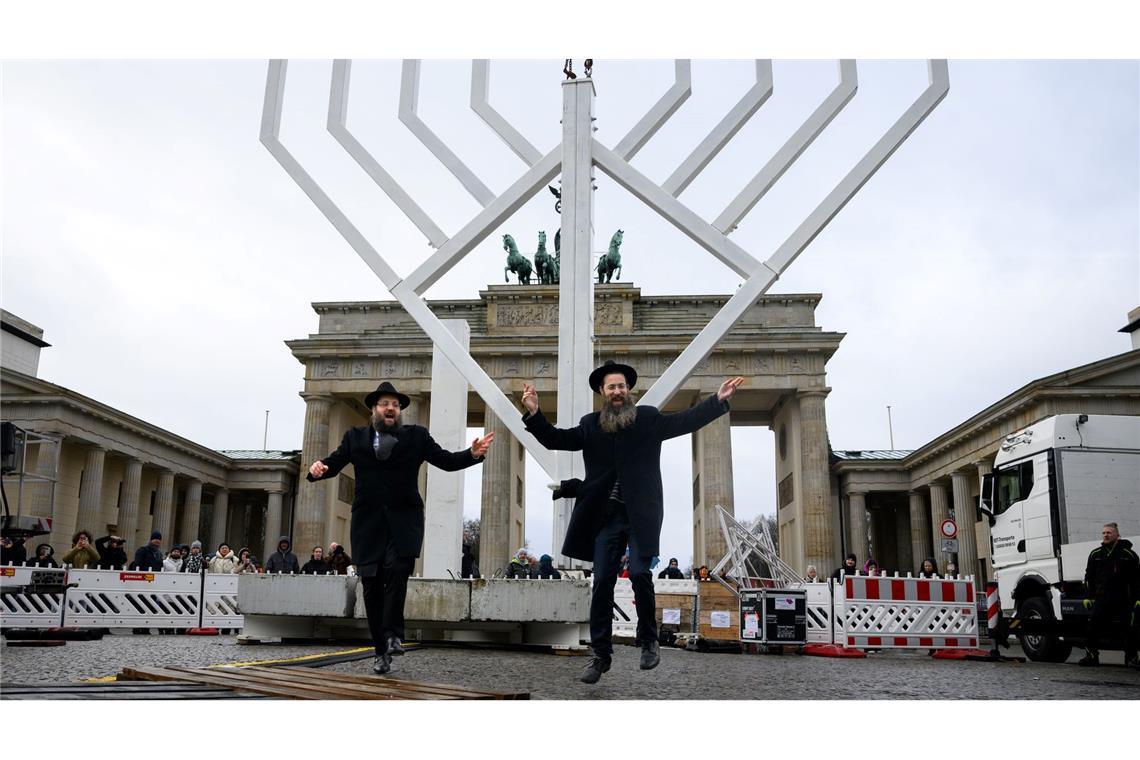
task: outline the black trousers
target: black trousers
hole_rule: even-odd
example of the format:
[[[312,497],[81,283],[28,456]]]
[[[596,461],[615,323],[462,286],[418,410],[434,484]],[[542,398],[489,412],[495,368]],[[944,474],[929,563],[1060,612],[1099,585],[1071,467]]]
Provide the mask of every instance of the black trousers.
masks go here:
[[[1120,622],[1120,629],[1125,638],[1125,659],[1130,659],[1136,655],[1137,642],[1132,618],[1133,610],[1131,603],[1125,601],[1105,599],[1094,599],[1088,622],[1086,648],[1090,650],[1099,650],[1101,642],[1114,620]]]
[[[613,651],[612,634],[614,589],[621,566],[621,560],[628,544],[629,552],[629,575],[633,587],[637,617],[637,639],[642,645],[657,638],[654,586],[650,566],[653,557],[641,555],[636,535],[632,534],[625,506],[619,502],[609,501],[606,521],[595,539],[594,554],[594,582],[590,614],[591,645],[597,656],[611,657]]]
[[[373,643],[377,656],[387,651],[388,639],[393,636],[403,639],[405,634],[404,623],[404,610],[408,580],[414,568],[415,557],[399,557],[387,526],[376,538],[385,546],[383,561],[378,565],[358,565],[358,572],[363,588],[363,599]]]

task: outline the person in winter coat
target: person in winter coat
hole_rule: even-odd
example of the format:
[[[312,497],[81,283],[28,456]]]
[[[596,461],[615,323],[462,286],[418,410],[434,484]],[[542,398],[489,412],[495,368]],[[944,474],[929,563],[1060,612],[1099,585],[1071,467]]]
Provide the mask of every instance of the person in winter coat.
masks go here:
[[[561,579],[561,573],[553,567],[551,555],[544,554],[539,558],[536,578],[541,579],[550,579],[557,580]]]
[[[480,578],[481,576],[471,549],[470,545],[466,543],[462,545],[461,568],[461,578]]]
[[[181,570],[182,572],[199,573],[206,567],[206,558],[202,551],[202,545],[200,541],[194,540],[190,546],[189,552],[185,557]]]
[[[99,553],[91,544],[91,537],[89,531],[81,530],[73,535],[73,547],[61,559],[62,565],[69,565],[77,569],[83,569],[90,566],[94,568],[100,559]]]
[[[404,613],[408,581],[422,548],[425,524],[423,499],[418,490],[418,475],[424,463],[452,473],[481,463],[495,434],[475,439],[470,448],[450,452],[441,447],[424,426],[400,423],[400,414],[412,401],[386,380],[364,398],[364,405],[371,413],[369,424],[348,429],[336,451],[310,465],[307,479],[311,482],[334,477],[349,464],[353,465],[355,484],[349,536],[356,555],[355,562],[376,655],[373,671],[380,674],[390,672],[393,656],[403,655]]]
[[[14,539],[4,535],[0,540],[0,565],[9,566],[7,565],[20,566],[25,564],[27,560],[26,548],[24,539],[20,538]]]
[[[1140,561],[1129,540],[1120,538],[1117,522],[1104,524],[1102,531],[1102,543],[1089,554],[1084,578],[1087,591],[1084,607],[1090,611],[1086,639],[1086,654],[1077,664],[1084,666],[1099,666],[1099,645],[1113,619],[1119,619],[1129,628],[1136,601],[1140,595]],[[1135,664],[1137,657],[1135,637],[1126,631],[1125,664]]]
[[[138,548],[130,567],[134,570],[156,572],[164,570],[164,562],[161,550],[161,543],[162,535],[158,530],[151,532],[149,542]]]
[[[853,553],[846,554],[846,556],[843,564],[832,573],[831,580],[839,581],[845,576],[853,576],[858,574],[857,561],[857,556]]]
[[[918,575],[922,578],[938,578],[937,566],[934,559],[929,557],[923,560],[922,566]]]
[[[332,570],[323,558],[323,548],[319,546],[315,546],[312,551],[310,560],[301,568],[301,573],[306,574],[332,574]]]
[[[265,564],[265,573],[300,573],[300,565],[298,559],[291,551],[291,541],[287,535],[281,535],[278,540],[277,549],[267,560]]]
[[[164,561],[163,559],[162,568],[163,572],[181,572],[184,562],[181,546],[173,546]]]
[[[237,558],[228,545],[224,542],[219,545],[216,555],[209,560],[207,568],[208,573],[226,573],[231,574],[237,572]]]
[[[876,560],[872,558],[868,558],[863,566],[862,575],[869,576],[877,576],[881,575],[879,566]]]
[[[255,574],[259,572],[256,560],[252,555],[248,548],[242,547],[238,553],[237,563],[234,572],[238,574],[249,573]]]
[[[657,577],[660,579],[667,579],[684,580],[684,573],[680,570],[677,558],[670,558],[668,566],[659,573]]]
[[[513,557],[508,565],[505,577],[509,579],[526,579],[530,577],[530,570],[529,559],[527,554],[525,548],[520,548],[515,557]]]
[[[59,564],[54,560],[54,550],[50,544],[42,543],[36,546],[35,555],[29,563],[33,566],[44,568],[58,568]]]
[[[352,558],[345,552],[344,547],[333,541],[330,545],[328,554],[326,561],[334,574],[341,575],[349,575],[349,568],[352,564]]]
[[[95,541],[95,547],[100,555],[100,559],[97,564],[98,569],[124,569],[129,561],[124,547],[124,538],[114,535],[107,535]]]
[[[807,583],[816,583],[821,582],[816,566],[812,565],[807,565],[804,581]]]

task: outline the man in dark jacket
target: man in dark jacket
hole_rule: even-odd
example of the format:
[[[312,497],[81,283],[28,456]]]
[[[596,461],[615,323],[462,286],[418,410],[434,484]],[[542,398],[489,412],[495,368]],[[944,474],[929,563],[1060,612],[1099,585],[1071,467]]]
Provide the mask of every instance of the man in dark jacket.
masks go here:
[[[288,536],[283,535],[279,537],[276,551],[266,560],[265,573],[300,573],[300,567],[298,559],[291,551],[291,541]]]
[[[101,557],[95,566],[100,569],[122,569],[126,567],[128,561],[127,554],[123,548],[124,538],[110,534],[95,541],[95,548]]]
[[[679,564],[677,558],[671,558],[667,567],[658,574],[658,579],[667,579],[684,580],[684,574],[679,568]]]
[[[858,574],[857,557],[854,553],[849,553],[844,560],[844,564],[835,570],[831,575],[831,579],[838,582],[845,576],[854,576]]]
[[[376,653],[374,673],[390,672],[392,656],[403,654],[404,619],[403,614],[408,579],[421,550],[424,531],[424,505],[416,484],[420,467],[425,461],[445,471],[456,471],[481,463],[494,434],[475,439],[470,449],[454,452],[444,451],[423,426],[400,424],[399,413],[411,403],[388,382],[383,382],[363,400],[372,413],[369,425],[347,430],[339,447],[327,457],[312,464],[307,477],[309,481],[335,477],[348,463],[354,466],[355,488],[350,529],[358,575],[362,584],[364,602]]]
[[[301,574],[332,574],[333,571],[323,557],[323,547],[317,546],[313,548],[310,559],[301,569]]]
[[[462,544],[461,569],[461,578],[480,578],[481,576],[478,568],[470,545],[466,543]]]
[[[159,572],[163,571],[163,558],[161,548],[162,534],[158,531],[153,531],[150,536],[150,541],[137,549],[135,553],[134,560],[131,564],[131,569],[144,571]]]
[[[1112,619],[1122,620],[1126,643],[1125,662],[1131,665],[1136,659],[1136,643],[1129,629],[1134,605],[1140,593],[1140,560],[1127,539],[1121,539],[1117,523],[1106,523],[1102,529],[1102,544],[1091,552],[1086,563],[1085,580],[1088,595],[1083,604],[1090,610],[1086,642],[1086,654],[1078,663],[1083,666],[1099,666],[1099,645]]]
[[[539,559],[538,569],[536,577],[539,579],[546,579],[561,580],[561,573],[553,567],[552,558],[549,554],[543,554]]]
[[[728,411],[728,400],[744,378],[727,379],[717,392],[687,411],[663,415],[656,407],[636,406],[631,393],[638,377],[634,368],[610,361],[591,372],[588,386],[603,397],[602,411],[585,415],[574,429],[555,429],[540,412],[535,386],[525,384],[522,402],[525,409],[524,424],[546,449],[582,451],[586,470],[585,481],[566,480],[559,489],[560,496],[576,498],[561,553],[594,563],[595,580],[591,605],[591,643],[595,653],[580,678],[585,683],[596,683],[611,665],[613,593],[625,546],[630,548],[630,572],[638,618],[637,637],[642,649],[640,668],[653,669],[659,661],[651,562],[658,553],[663,511],[660,453],[662,441],[698,430]]]

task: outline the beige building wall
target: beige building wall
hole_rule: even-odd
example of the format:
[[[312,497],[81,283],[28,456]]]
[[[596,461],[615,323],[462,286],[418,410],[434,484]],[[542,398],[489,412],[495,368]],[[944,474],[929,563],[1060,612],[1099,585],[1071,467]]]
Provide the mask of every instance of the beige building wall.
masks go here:
[[[801,470],[801,453],[800,420],[798,404],[794,398],[787,397],[778,408],[772,426],[775,437],[776,504],[781,558],[800,573],[804,572],[805,558],[802,537],[803,524],[800,505],[802,486],[799,477]]]

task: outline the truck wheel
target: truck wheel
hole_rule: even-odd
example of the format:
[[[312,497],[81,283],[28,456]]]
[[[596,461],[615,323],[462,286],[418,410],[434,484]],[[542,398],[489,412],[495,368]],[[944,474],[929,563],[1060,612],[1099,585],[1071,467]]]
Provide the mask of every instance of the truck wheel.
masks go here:
[[[1017,634],[1022,648],[1029,660],[1043,662],[1065,662],[1071,654],[1072,647],[1054,634]],[[1024,600],[1018,609],[1018,617],[1026,620],[1041,621],[1054,621],[1055,617],[1047,599],[1042,597],[1031,597]]]

